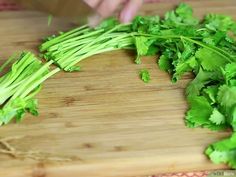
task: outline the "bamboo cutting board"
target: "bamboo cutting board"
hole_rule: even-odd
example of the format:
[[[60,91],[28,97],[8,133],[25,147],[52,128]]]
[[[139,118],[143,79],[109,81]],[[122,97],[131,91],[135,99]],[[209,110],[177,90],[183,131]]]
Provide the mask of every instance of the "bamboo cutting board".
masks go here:
[[[178,84],[172,84],[168,75],[157,68],[155,56],[144,58],[142,65],[135,65],[133,61],[134,52],[118,51],[94,56],[82,62],[82,72],[76,73],[60,73],[46,81],[43,90],[38,95],[40,107],[40,115],[37,119],[27,114],[25,121],[19,124],[11,124],[0,128],[0,138],[9,138],[9,144],[19,152],[29,152],[40,152],[40,156],[46,160],[35,160],[31,158],[12,157],[5,154],[0,154],[0,176],[9,177],[13,176],[26,177],[88,177],[92,176],[101,177],[147,175],[166,172],[205,170],[227,168],[222,165],[214,165],[204,156],[203,151],[208,144],[228,136],[226,132],[212,132],[205,129],[189,129],[185,127],[183,119],[187,106],[184,95],[184,89],[192,76],[186,76]],[[72,27],[71,25],[58,19],[54,19],[51,28],[47,27],[47,15],[36,12],[13,12],[9,13],[0,13],[0,32],[1,36],[0,49],[1,63],[15,51],[28,50],[37,52],[37,46],[41,43],[41,38],[60,30],[64,30]],[[236,17],[236,1],[207,1],[196,1],[189,3],[194,7],[196,14],[200,16],[208,12],[217,12],[227,14]],[[174,6],[169,3],[161,3],[157,5],[147,5],[142,9],[142,14],[155,14],[162,13]],[[138,71],[143,68],[149,69],[152,79],[148,85],[138,79]],[[59,157],[62,161],[58,161]]]

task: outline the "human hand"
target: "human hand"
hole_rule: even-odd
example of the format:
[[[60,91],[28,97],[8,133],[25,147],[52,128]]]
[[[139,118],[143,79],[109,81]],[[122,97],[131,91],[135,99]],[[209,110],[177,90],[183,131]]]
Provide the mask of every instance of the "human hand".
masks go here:
[[[131,21],[141,7],[145,0],[84,0],[86,3],[96,11],[97,15],[90,18],[89,17],[89,22],[91,26],[95,26],[103,19],[113,15],[119,8],[120,7],[121,7],[118,18],[123,23],[127,23]],[[150,1],[150,2],[154,0],[147,0],[147,2]]]

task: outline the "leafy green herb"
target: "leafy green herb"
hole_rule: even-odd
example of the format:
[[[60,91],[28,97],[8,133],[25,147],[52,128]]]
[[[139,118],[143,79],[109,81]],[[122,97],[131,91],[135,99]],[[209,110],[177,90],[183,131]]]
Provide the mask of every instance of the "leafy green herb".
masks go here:
[[[236,156],[236,133],[233,133],[233,134],[230,138],[222,140],[218,142],[212,144],[207,148],[205,152],[213,162],[217,164],[221,163],[225,163],[229,165],[230,167],[235,168],[236,168],[236,160],[235,162]]]
[[[137,51],[137,57],[135,61],[138,64],[142,63],[141,62],[141,61],[140,57],[143,56],[147,55],[149,49],[149,45],[147,44],[149,41],[149,39],[143,36],[139,37],[136,37],[135,40],[135,44]]]
[[[144,81],[143,82],[147,83],[151,80],[149,71],[146,69],[142,69],[139,74],[140,74],[140,78]]]
[[[200,127],[198,126],[206,127],[211,123],[209,119],[213,111],[213,109],[208,101],[205,97],[201,96],[194,96],[188,98],[188,102],[190,103],[191,107],[187,114],[186,121],[188,121],[188,123],[187,125],[191,127]]]
[[[230,129],[236,132],[236,42],[234,38],[231,34],[236,34],[236,23],[231,17],[222,15],[212,14],[206,15],[204,19],[200,20],[193,16],[193,10],[189,5],[182,3],[176,9],[166,13],[163,20],[158,16],[138,16],[129,24],[121,24],[115,19],[110,18],[106,20],[99,26],[93,29],[86,25],[58,35],[49,37],[40,47],[40,51],[44,53],[44,58],[55,63],[59,67],[65,71],[76,71],[80,69],[77,65],[79,62],[93,55],[105,52],[123,49],[135,50],[137,54],[135,61],[137,64],[141,64],[141,57],[149,55],[156,56],[160,56],[158,62],[160,69],[169,73],[172,77],[172,82],[174,83],[181,79],[184,74],[191,72],[195,77],[188,85],[186,89],[186,95],[189,107],[185,120],[187,126],[192,128],[197,127],[202,127],[217,131],[221,130]],[[235,147],[235,134],[232,138],[210,146],[207,155],[215,162],[219,162],[228,163],[231,167],[236,168]],[[139,75],[144,82],[148,82],[150,78],[148,71],[142,70]]]
[[[0,103],[1,107],[0,112],[0,125],[6,124],[10,122],[14,117],[18,122],[22,119],[25,113],[28,112],[34,115],[38,115],[37,108],[37,100],[34,99],[34,96],[40,91],[42,82],[56,73],[61,70],[57,68],[49,72],[49,67],[52,63],[51,61],[43,65],[32,53],[28,52],[26,53],[22,53],[19,58],[14,57],[10,57],[9,59],[3,66],[10,64],[14,59],[14,62],[9,72],[4,75],[0,78]]]

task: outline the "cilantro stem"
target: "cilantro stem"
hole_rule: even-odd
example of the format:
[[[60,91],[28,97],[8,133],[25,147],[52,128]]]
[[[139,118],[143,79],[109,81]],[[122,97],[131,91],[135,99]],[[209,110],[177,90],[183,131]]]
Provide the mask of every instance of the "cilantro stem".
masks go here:
[[[90,37],[95,36],[96,38],[96,35],[101,34],[99,33],[103,32],[103,30],[98,30],[100,31],[96,31],[88,33],[82,35],[76,34],[77,37],[72,37],[72,38],[70,37],[67,41],[66,38],[63,38],[64,41],[62,42],[57,41],[57,38],[55,38],[55,41],[56,45],[53,45],[52,48],[51,46],[49,51],[52,50],[57,50],[60,46],[64,46],[63,47],[72,43],[73,42],[77,42],[77,44],[80,44],[80,41],[84,39],[86,40],[90,40],[89,36]]]
[[[64,62],[68,63],[67,67],[65,68],[67,69],[71,67],[75,64],[81,61],[81,60],[93,55],[96,54],[106,51],[110,51],[122,48],[126,46],[128,46],[132,44],[132,42],[129,34],[124,34],[126,35],[116,37],[102,44],[98,43],[99,44],[95,45],[91,48],[91,47],[86,49],[88,50],[85,51],[86,48],[82,48],[85,50],[79,50],[78,52],[71,56],[71,58],[75,57],[75,55],[78,55],[82,57],[76,57],[76,59],[72,62],[69,60],[65,60]],[[117,47],[116,41],[119,41],[119,47]],[[61,65],[66,64],[62,62]]]
[[[53,61],[49,61],[36,72],[25,82],[23,82],[25,83],[21,85],[20,88],[18,88],[17,92],[12,96],[11,100],[15,99],[21,95],[23,91],[27,88],[28,84],[29,84],[40,76],[40,78],[42,74],[48,71],[48,67],[53,63]]]
[[[40,46],[40,51],[42,52],[44,51],[51,46],[55,44],[57,44],[66,40],[74,37],[84,33],[90,31],[90,30],[87,25],[85,25],[70,31],[59,36],[48,41],[44,43]]]
[[[36,82],[35,82],[29,87],[18,97],[23,98],[26,96],[34,89],[47,79],[55,74],[61,70],[58,68],[55,69],[47,74],[43,77],[41,78]]]
[[[24,98],[25,100],[29,100],[33,98],[38,92],[39,94],[40,89],[41,91],[42,86],[40,85],[38,85],[29,95]]]
[[[16,54],[13,54],[2,66],[1,64],[0,71],[1,73],[10,63],[16,59]]]

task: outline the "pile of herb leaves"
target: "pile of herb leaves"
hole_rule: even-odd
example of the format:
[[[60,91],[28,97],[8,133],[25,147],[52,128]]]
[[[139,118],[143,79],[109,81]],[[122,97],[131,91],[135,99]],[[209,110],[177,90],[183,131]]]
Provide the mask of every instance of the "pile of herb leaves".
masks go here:
[[[7,124],[14,118],[19,121],[23,118],[25,112],[29,112],[34,115],[38,115],[37,108],[37,101],[33,98],[38,92],[42,83],[47,79],[62,69],[69,72],[81,70],[77,64],[84,59],[96,54],[122,49],[135,50],[137,54],[135,61],[139,65],[142,61],[142,56],[159,56],[157,62],[161,70],[168,72],[172,77],[172,82],[175,83],[186,73],[191,72],[195,77],[189,84],[186,89],[186,96],[189,104],[189,108],[185,118],[186,125],[191,128],[200,127],[216,131],[232,130],[232,136],[228,138],[210,145],[205,152],[214,163],[226,163],[231,167],[236,169],[236,42],[233,35],[236,34],[236,24],[231,17],[222,15],[208,14],[202,21],[194,17],[192,8],[182,2],[175,10],[167,12],[163,19],[158,16],[138,16],[129,24],[121,24],[114,18],[107,19],[96,28],[92,28],[86,25],[58,35],[54,35],[48,38],[40,47],[43,57],[49,62],[42,64],[32,53],[24,53],[18,58],[10,58],[0,69],[3,70],[5,66],[13,62],[11,70],[0,78],[0,102],[1,106],[0,113],[0,124]],[[144,82],[150,82],[150,76],[148,70],[142,70],[139,75]],[[59,67],[51,71],[49,67],[53,63]]]
[[[44,53],[44,58],[54,61],[55,64],[66,71],[76,71],[81,68],[76,64],[82,60],[99,53],[121,49],[129,49],[137,51],[137,56],[135,60],[136,64],[141,64],[141,57],[149,55],[154,56],[159,54],[158,64],[161,70],[168,72],[172,75],[172,82],[177,82],[186,72],[192,72],[195,77],[189,84],[186,89],[186,95],[189,106],[189,109],[185,118],[186,126],[191,128],[202,127],[216,131],[229,130],[236,131],[236,43],[234,37],[236,30],[236,23],[228,16],[213,14],[207,14],[203,20],[194,17],[192,8],[186,4],[182,3],[175,10],[167,12],[162,20],[159,16],[138,16],[129,24],[121,24],[115,19],[108,19],[99,26],[94,29],[87,26],[83,26],[62,34],[48,38],[40,47],[40,51]],[[226,163],[233,168],[236,168],[236,138],[235,133],[230,138],[211,145],[207,148],[206,153],[214,163]]]

